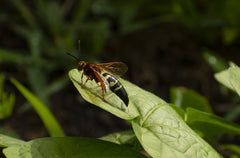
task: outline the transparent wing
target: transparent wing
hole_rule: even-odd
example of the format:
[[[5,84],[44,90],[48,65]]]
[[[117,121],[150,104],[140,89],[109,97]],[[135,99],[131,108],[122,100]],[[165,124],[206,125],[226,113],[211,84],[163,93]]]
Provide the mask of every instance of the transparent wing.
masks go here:
[[[126,64],[121,62],[112,62],[108,63],[101,63],[96,65],[99,65],[102,69],[103,67],[104,71],[108,72],[113,75],[117,77],[120,76],[121,76],[127,72],[128,68]]]

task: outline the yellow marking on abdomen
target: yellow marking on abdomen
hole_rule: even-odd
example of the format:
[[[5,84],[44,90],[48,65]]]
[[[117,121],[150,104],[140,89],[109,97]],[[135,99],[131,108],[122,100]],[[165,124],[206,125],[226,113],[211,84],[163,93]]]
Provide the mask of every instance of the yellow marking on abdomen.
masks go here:
[[[114,89],[114,92],[117,91],[123,87],[121,84],[120,86]]]
[[[116,79],[114,82],[110,82],[109,84],[111,88],[112,87],[116,84],[117,84],[118,81]]]

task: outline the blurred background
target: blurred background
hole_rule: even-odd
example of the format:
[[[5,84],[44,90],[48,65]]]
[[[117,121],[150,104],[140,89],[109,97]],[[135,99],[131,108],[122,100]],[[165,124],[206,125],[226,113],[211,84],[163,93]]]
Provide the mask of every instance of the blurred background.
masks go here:
[[[68,71],[77,66],[76,60],[65,54],[68,52],[78,57],[82,60],[96,62],[104,62],[121,61],[127,64],[129,69],[124,78],[145,89],[170,102],[170,88],[180,86],[195,90],[208,100],[215,114],[240,123],[238,103],[240,103],[238,97],[227,91],[214,79],[214,74],[228,67],[228,60],[240,65],[240,15],[240,0],[171,0],[167,1],[151,0],[146,1],[140,0],[131,0],[124,2],[120,0],[53,0],[49,1],[43,0],[30,1],[24,0],[1,0],[0,5],[0,69],[1,75],[0,82],[1,90],[13,96],[9,112],[0,116],[0,132],[18,137],[25,140],[48,136],[40,118],[23,96],[18,92],[7,78],[14,77],[39,97],[54,114],[68,136],[100,137],[110,133],[131,129],[130,124],[84,101],[68,78]],[[227,135],[220,142],[234,143],[240,141],[239,137]],[[81,40],[81,53],[78,49],[78,40]]]

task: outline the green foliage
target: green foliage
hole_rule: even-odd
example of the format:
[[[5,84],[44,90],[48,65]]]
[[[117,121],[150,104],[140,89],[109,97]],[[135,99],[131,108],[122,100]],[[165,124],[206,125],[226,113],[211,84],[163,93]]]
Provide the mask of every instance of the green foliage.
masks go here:
[[[51,136],[64,136],[64,133],[57,121],[54,117],[53,115],[43,103],[33,94],[22,85],[16,80],[12,78],[11,81],[24,96],[31,104],[38,114],[42,120],[46,128]]]
[[[212,139],[212,137],[217,135],[229,133],[227,134],[240,134],[240,125],[237,124],[215,115],[214,114],[205,112],[191,108],[187,108],[186,113],[186,122],[192,127],[198,131],[201,131],[201,135],[202,134],[207,138]]]
[[[15,103],[15,95],[13,94],[7,94],[4,90],[4,81],[5,77],[1,74],[0,75],[0,119],[3,119],[9,117],[12,113],[13,108]]]
[[[227,69],[215,74],[215,77],[217,81],[218,81],[225,86],[230,89],[237,93],[239,96],[240,94],[240,83],[239,85],[240,77],[240,68],[234,64],[232,63],[231,62],[231,66]]]
[[[26,141],[24,141],[14,138],[4,135],[0,134],[0,147],[8,147],[13,146],[20,145],[25,142]]]
[[[199,38],[203,43],[207,45],[212,44],[218,44],[220,36],[221,42],[226,45],[230,45],[236,42],[237,37],[239,37],[239,28],[240,24],[238,18],[239,20],[239,10],[237,6],[239,6],[239,0],[231,0],[227,1],[221,0],[203,1],[181,0],[173,0],[172,3],[172,12],[174,21],[181,23],[191,31],[193,35]]]
[[[209,50],[205,50],[203,53],[203,56],[205,60],[212,68],[215,72],[219,72],[227,68],[228,66],[227,62],[222,58],[216,55],[213,55]]]
[[[213,140],[214,136],[215,136],[228,133],[229,134],[240,134],[240,125],[237,124],[220,117],[217,116],[213,114],[209,104],[205,98],[199,94],[194,91],[186,89],[187,88],[172,88],[171,91],[171,102],[175,103],[176,106],[180,107],[186,111],[179,114],[184,118],[185,122],[191,126],[196,132],[203,137],[207,138],[209,140]]]
[[[49,96],[63,88],[68,80],[65,74],[53,80],[49,78],[52,73],[65,70],[67,66],[72,66],[72,58],[68,59],[65,54],[66,50],[76,55],[75,44],[77,40],[81,39],[84,52],[79,56],[84,60],[96,60],[102,51],[108,38],[112,33],[112,26],[114,26],[114,33],[125,35],[138,30],[164,22],[183,25],[202,41],[203,45],[218,44],[219,38],[224,45],[234,44],[239,36],[239,14],[239,0],[216,0],[205,2],[186,0],[175,0],[166,2],[153,0],[145,1],[130,0],[127,4],[121,1],[99,0],[92,1],[86,0],[76,1],[67,1],[63,3],[39,0],[28,3],[22,0],[11,0],[11,4],[17,9],[18,14],[1,13],[0,20],[8,23],[10,30],[25,41],[27,46],[20,50],[15,50],[1,46],[0,51],[0,62],[5,62],[18,67],[19,73],[25,75],[35,96],[13,79],[12,81],[29,101],[42,119],[51,136],[64,136],[63,132],[55,119],[45,106],[50,106]],[[175,104],[170,104],[124,80],[120,79],[129,94],[130,101],[129,108],[115,95],[109,91],[106,95],[107,103],[103,102],[101,88],[96,86],[95,82],[89,82],[84,89],[78,84],[80,79],[78,70],[72,70],[69,74],[75,86],[83,97],[88,101],[113,114],[132,123],[133,131],[110,134],[102,139],[118,144],[127,144],[139,149],[139,142],[148,154],[154,157],[169,157],[173,155],[179,157],[199,153],[202,158],[207,152],[210,157],[220,157],[210,146],[196,134],[213,141],[215,135],[228,134],[239,134],[239,125],[214,115],[208,102],[204,97],[192,90],[175,87],[171,89],[171,102]],[[98,157],[102,154],[106,154],[113,158],[126,153],[128,157],[135,151],[129,151],[118,146],[115,151],[114,145],[93,139],[77,138],[53,138],[41,139],[25,142],[0,135],[0,145],[7,147],[4,151],[7,156],[12,157],[22,153],[36,157],[46,153],[53,154],[70,155],[74,153],[86,156]],[[240,70],[238,66],[232,65],[227,70],[225,61],[207,51],[203,52],[205,59],[217,73],[215,77],[218,81],[240,95]],[[0,118],[5,118],[11,114],[14,96],[8,95],[0,89]],[[239,146],[224,145],[226,149],[239,153]],[[79,152],[78,143],[82,143],[88,152]],[[235,117],[239,116],[240,110],[236,108],[232,111]],[[110,150],[105,153],[100,152],[102,145]],[[43,148],[42,154],[35,150],[35,146]],[[87,144],[87,140],[93,143],[93,148]]]
[[[137,140],[136,136],[132,130],[128,130],[130,131],[119,132],[108,135],[100,138],[102,140],[108,141],[111,142],[118,144],[129,144],[129,145],[137,147],[140,146],[139,142]]]
[[[226,133],[233,134],[240,134],[240,125],[237,124],[217,116],[210,113],[208,113],[194,109],[190,108],[187,108],[186,113],[186,121],[191,127],[199,132],[204,136],[211,139],[217,134],[217,135]],[[235,92],[239,95],[240,89],[240,68],[236,65],[232,63],[231,63],[229,68],[215,74],[215,78],[222,84],[228,88]],[[231,144],[225,144],[227,145],[222,145],[222,148],[225,149],[231,150],[236,153],[239,154],[240,149],[239,151],[240,146]],[[231,115],[239,116],[240,111],[238,110],[239,108],[232,110]],[[232,155],[233,158],[237,155]]]
[[[240,146],[239,146],[232,144],[225,144],[227,145],[222,145],[221,148],[224,149],[230,150],[236,152],[234,153],[240,154]]]
[[[93,158],[100,157],[104,158],[108,157],[123,158],[121,157],[132,158],[144,158],[145,156],[134,150],[126,146],[120,145],[92,138],[67,137],[51,138],[43,138],[37,139],[27,142],[17,140],[0,135],[0,144],[7,147],[3,151],[6,157],[17,158],[27,158],[25,157],[43,158],[48,157],[55,158],[59,157],[64,158],[84,157]]]
[[[230,89],[234,91],[233,87],[230,85],[228,77],[229,76],[228,71],[228,65],[226,61],[222,58],[219,56],[215,54],[215,55],[209,52],[210,51],[205,51],[203,54],[203,55],[205,59],[208,63],[213,69],[216,72],[215,77],[219,82],[226,86],[225,87],[223,86],[220,87],[221,93],[224,95],[228,93],[227,88],[225,88],[228,87]],[[229,111],[227,113],[225,117],[225,118],[229,120],[233,120],[239,117],[240,111],[239,103],[240,99],[239,97],[236,97],[232,99],[232,103],[231,104],[237,105]],[[233,65],[235,64],[231,63],[233,67]]]
[[[215,136],[228,133],[229,134],[240,134],[240,125],[237,124],[220,117],[217,116],[213,114],[207,101],[204,97],[191,90],[189,90],[185,88],[172,88],[171,91],[171,100],[176,106],[180,107],[186,111],[179,114],[184,118],[185,122],[193,128],[196,132],[203,137],[207,138],[209,140],[213,140]]]
[[[227,27],[223,28],[222,35],[223,33],[223,43],[227,45],[229,45],[235,42],[236,39],[239,35],[239,30],[240,32],[239,28],[231,27]]]
[[[97,58],[97,57],[102,50],[108,35],[109,29],[108,21],[104,19],[84,19],[91,11],[92,2],[87,0],[82,0],[76,4],[66,3],[61,4],[54,1],[34,1],[30,4],[21,0],[11,0],[11,4],[19,12],[15,15],[4,13],[10,17],[5,21],[10,24],[9,29],[18,36],[23,38],[27,45],[27,47],[20,51],[1,47],[0,52],[0,61],[7,63],[20,65],[19,73],[23,73],[27,77],[32,91],[48,106],[50,105],[49,96],[63,88],[66,84],[68,80],[65,73],[64,75],[52,81],[47,77],[59,70],[65,70],[67,66],[71,66],[73,62],[71,58],[66,58],[66,50],[70,51],[74,54],[76,54],[76,41],[81,37],[84,49],[88,54],[88,58],[92,60]],[[81,54],[81,58],[85,58],[85,54]],[[69,15],[74,15],[70,20]],[[73,10],[69,8],[75,6]]]
[[[220,157],[218,153],[208,144],[202,139],[192,130],[189,127],[173,109],[165,102],[161,99],[154,95],[122,79],[119,80],[124,86],[129,95],[129,103],[128,108],[121,106],[125,104],[112,93],[110,92],[105,95],[107,103],[102,100],[101,95],[101,90],[99,89],[94,81],[89,81],[83,89],[79,84],[81,79],[81,73],[79,73],[77,69],[72,69],[69,73],[70,78],[84,99],[98,106],[115,115],[131,122],[133,126],[134,133],[143,147],[152,157],[174,157],[172,156],[183,157],[196,155],[201,155],[201,157]]]
[[[212,111],[210,106],[208,102],[204,97],[200,95],[196,92],[192,90],[185,88],[180,88],[182,87],[176,88],[178,87],[172,87],[170,90],[171,102],[178,107],[180,107],[185,110],[190,107],[197,109],[202,111],[211,113]]]
[[[107,0],[95,0],[97,1],[82,0],[77,2],[69,1],[64,3],[60,3],[55,1],[45,1],[41,0],[30,3],[20,0],[11,0],[11,6],[17,10],[17,14],[2,13],[8,17],[2,20],[9,25],[9,29],[26,42],[27,47],[20,50],[14,50],[7,48],[0,47],[0,62],[3,62],[20,66],[19,69],[19,73],[23,73],[27,77],[32,91],[48,106],[50,105],[49,96],[58,91],[64,87],[68,80],[65,74],[57,79],[50,81],[49,76],[56,71],[61,70],[65,70],[69,65],[72,66],[72,60],[67,58],[65,52],[68,51],[76,55],[76,41],[81,39],[84,52],[80,55],[81,59],[96,60],[100,53],[103,49],[106,41],[111,33],[111,25],[115,25],[115,19],[118,26],[119,33],[128,33],[154,24],[160,21],[161,17],[153,18],[145,18],[138,21],[134,21],[141,16],[139,10],[147,5],[150,7],[143,15],[152,14],[147,12],[152,11],[151,7],[154,7],[154,13],[161,13],[164,8],[149,5],[149,2],[134,1],[129,1],[129,3],[123,3],[120,1],[111,2]],[[59,62],[52,62],[53,60]],[[54,84],[54,90],[52,88]]]
[[[234,63],[230,63],[230,67],[229,68],[215,74],[215,76],[216,80],[234,92],[239,95],[240,95],[240,83],[239,85],[240,77],[240,68],[236,65]],[[237,118],[239,118],[240,110],[239,105],[238,105],[230,111],[226,116],[226,118],[232,119]]]

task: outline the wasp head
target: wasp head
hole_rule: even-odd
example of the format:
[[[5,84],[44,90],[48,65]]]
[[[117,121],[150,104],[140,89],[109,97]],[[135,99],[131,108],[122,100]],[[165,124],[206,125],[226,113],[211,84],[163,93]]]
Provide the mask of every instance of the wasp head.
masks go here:
[[[86,62],[82,61],[79,61],[78,63],[78,67],[76,68],[80,71],[83,70],[86,65]]]

